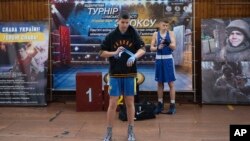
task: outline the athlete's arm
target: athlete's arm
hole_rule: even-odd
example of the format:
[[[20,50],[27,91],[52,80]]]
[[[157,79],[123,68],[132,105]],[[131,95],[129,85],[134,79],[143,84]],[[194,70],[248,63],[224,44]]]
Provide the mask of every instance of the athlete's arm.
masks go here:
[[[100,56],[105,58],[112,57],[116,55],[117,55],[124,50],[124,47],[120,46],[121,47],[118,47],[116,51],[106,51],[102,50],[99,52]]]
[[[156,51],[157,51],[156,38],[157,32],[154,32],[152,36],[151,42],[150,51],[153,51],[151,52]]]
[[[146,51],[145,52],[145,48],[141,48],[136,52],[135,57],[137,59],[144,55]]]
[[[176,48],[176,39],[173,31],[169,31],[169,35],[170,35],[171,42],[169,46],[172,50],[175,50]]]

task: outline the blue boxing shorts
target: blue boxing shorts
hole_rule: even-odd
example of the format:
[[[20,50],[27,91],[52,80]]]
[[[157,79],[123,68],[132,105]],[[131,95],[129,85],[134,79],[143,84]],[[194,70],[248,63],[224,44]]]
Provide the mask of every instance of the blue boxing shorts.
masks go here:
[[[155,72],[155,80],[158,82],[163,82],[161,83],[167,82],[171,82],[176,80],[175,74],[175,70],[174,61],[172,57],[172,55],[156,55],[156,59],[155,66],[156,67]]]
[[[125,96],[134,96],[136,93],[136,78],[134,77],[110,77],[109,82],[109,95],[112,96],[121,96],[123,94]]]

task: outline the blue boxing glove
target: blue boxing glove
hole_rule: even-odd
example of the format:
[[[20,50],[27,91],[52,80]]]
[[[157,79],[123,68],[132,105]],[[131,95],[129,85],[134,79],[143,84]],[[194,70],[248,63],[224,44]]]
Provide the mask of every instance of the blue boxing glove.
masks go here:
[[[130,67],[133,65],[136,59],[136,57],[137,56],[133,55],[129,58],[128,58],[127,62],[127,66]]]

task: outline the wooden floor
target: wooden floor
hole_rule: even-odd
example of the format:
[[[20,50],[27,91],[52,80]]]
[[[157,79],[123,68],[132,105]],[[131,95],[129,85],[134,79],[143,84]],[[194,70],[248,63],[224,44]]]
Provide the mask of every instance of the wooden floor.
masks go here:
[[[101,141],[105,131],[105,126],[106,112],[75,112],[75,103],[52,103],[45,107],[0,107],[0,141]],[[137,141],[229,141],[229,124],[250,124],[250,107],[248,106],[209,105],[205,105],[201,106],[193,104],[184,104],[178,105],[177,103],[177,114],[172,116],[166,115],[158,115],[156,119],[135,122],[135,130]],[[113,141],[126,141],[127,123],[120,121],[116,117],[113,135]]]

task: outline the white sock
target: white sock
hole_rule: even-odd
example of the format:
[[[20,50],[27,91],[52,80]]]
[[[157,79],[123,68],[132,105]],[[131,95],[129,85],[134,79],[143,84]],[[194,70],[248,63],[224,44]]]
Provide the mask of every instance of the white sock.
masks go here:
[[[175,100],[171,100],[170,103],[175,104]]]
[[[163,103],[163,98],[158,98],[158,102]]]

